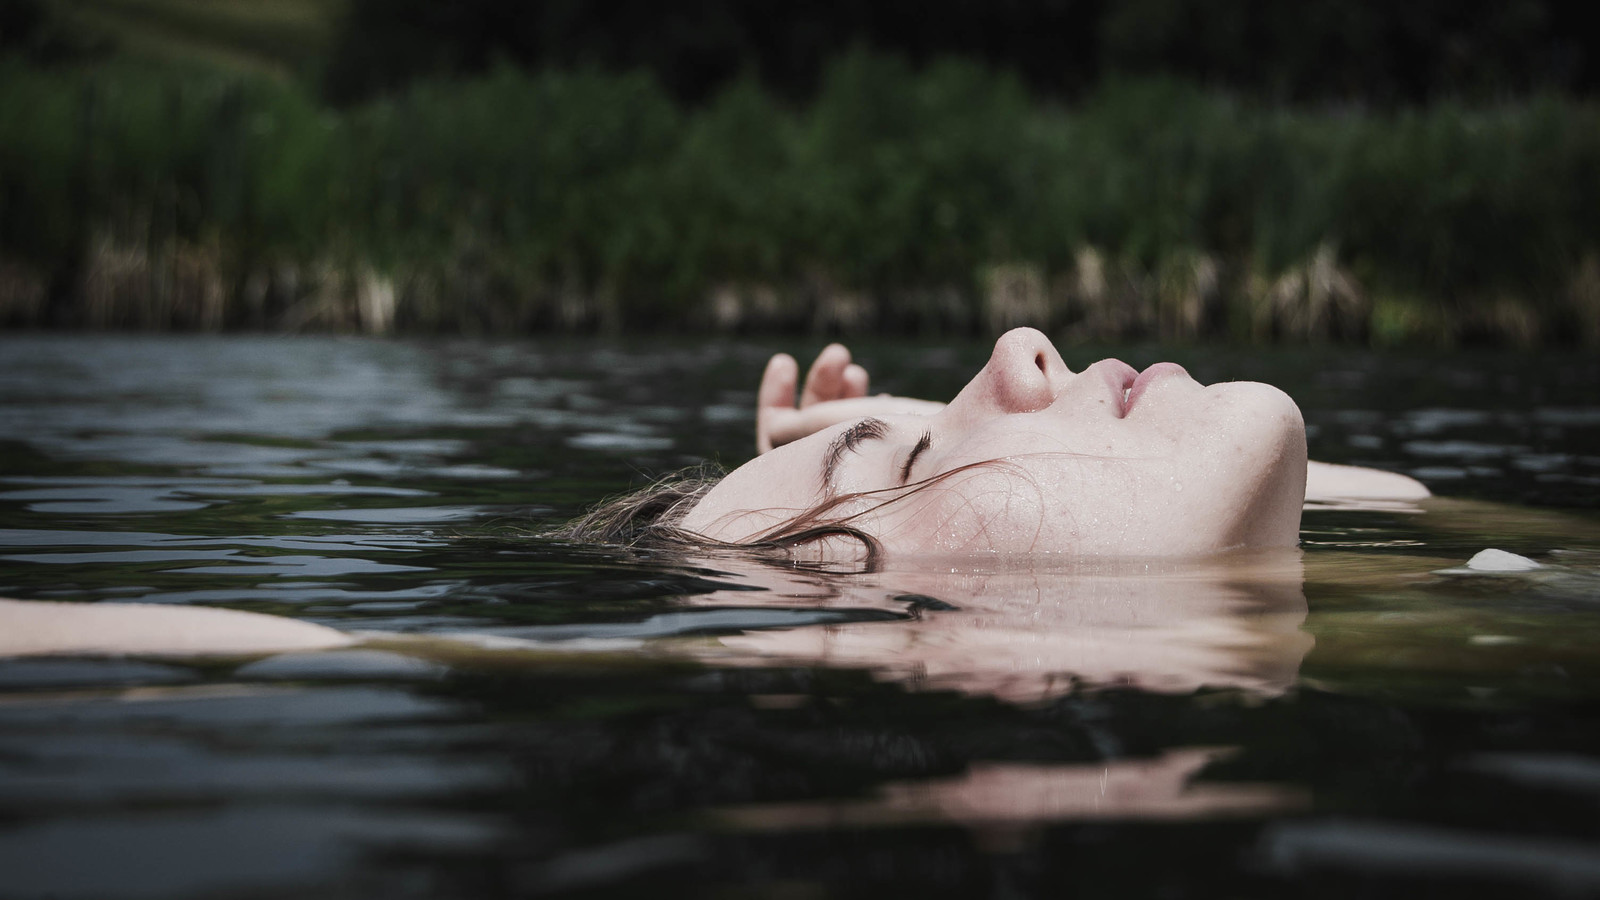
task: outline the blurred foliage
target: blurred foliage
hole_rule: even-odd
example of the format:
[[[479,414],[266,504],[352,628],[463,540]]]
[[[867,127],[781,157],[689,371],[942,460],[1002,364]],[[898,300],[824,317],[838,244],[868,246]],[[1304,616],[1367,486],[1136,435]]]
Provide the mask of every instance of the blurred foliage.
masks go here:
[[[855,46],[922,64],[953,56],[1012,71],[1037,95],[1075,99],[1110,77],[1173,76],[1275,100],[1410,103],[1453,97],[1481,99],[1552,90],[1592,94],[1600,84],[1600,67],[1587,4],[1573,0],[1299,0],[880,0],[867,3],[818,4],[783,0],[690,0],[667,4],[636,0],[539,0],[511,4],[490,0],[354,0],[338,34],[327,81],[330,95],[346,101],[396,89],[414,79],[480,73],[502,60],[533,68],[594,68],[650,71],[678,100],[700,103],[741,77],[754,78],[777,95],[791,99],[813,98],[830,61]]]
[[[668,4],[637,0],[544,0],[511,4],[488,0],[351,0],[349,15],[343,19],[327,78],[328,95],[343,102],[397,89],[417,78],[479,74],[501,61],[529,68],[597,68],[611,71],[648,70],[677,100],[697,103],[715,97],[732,82],[752,77],[773,93],[791,100],[811,98],[829,61],[857,45],[922,62],[956,55],[1017,68],[1032,82],[1078,86],[1095,65],[1095,23],[1102,14],[1103,0],[999,0],[935,3],[888,0],[850,4],[821,4],[781,0],[689,0]]]
[[[938,328],[964,330],[1022,320],[1084,336],[1368,337],[1380,341],[1593,339],[1593,262],[1600,249],[1600,108],[1572,99],[1392,111],[1298,110],[1167,80],[1112,81],[1069,110],[1040,103],[1018,77],[959,60],[917,68],[898,58],[857,51],[830,66],[812,104],[796,108],[746,78],[687,110],[647,73],[525,72],[506,66],[473,80],[422,83],[391,97],[333,112],[293,81],[125,63],[43,70],[13,60],[0,69],[0,320],[21,324],[482,329],[663,327]]]
[[[1588,97],[1600,82],[1579,6],[1565,0],[1274,3],[1258,0],[1068,0],[828,5],[707,0],[661,6],[632,0],[456,0],[0,0],[0,323],[91,327],[465,330],[719,328],[971,330],[1026,323],[1099,338],[1365,339],[1381,343],[1600,339],[1600,113]]]
[[[915,66],[957,57],[1014,73],[1034,96],[1077,101],[1110,79],[1172,77],[1271,101],[1405,105],[1451,99],[1480,102],[1552,91],[1592,97],[1600,85],[1600,35],[1588,26],[1589,7],[1578,0],[1300,0],[881,0],[852,4],[821,4],[779,0],[684,0],[669,4],[632,0],[209,0],[0,0],[0,51],[56,60],[108,52],[163,61],[196,59],[250,71],[307,77],[329,99],[346,104],[400,91],[413,81],[483,75],[507,63],[525,69],[646,71],[679,102],[705,103],[739,80],[753,80],[773,95],[798,103],[815,98],[831,62],[855,47],[907,60]]]

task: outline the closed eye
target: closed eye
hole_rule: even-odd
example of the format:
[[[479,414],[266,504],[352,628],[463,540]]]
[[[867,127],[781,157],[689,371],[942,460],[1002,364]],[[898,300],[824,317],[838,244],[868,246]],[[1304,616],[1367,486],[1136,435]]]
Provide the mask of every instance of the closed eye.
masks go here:
[[[884,438],[888,431],[888,425],[881,420],[869,417],[860,421],[842,433],[832,442],[824,456],[822,471],[822,482],[825,493],[830,495],[836,492],[834,481],[839,463],[845,454],[854,451],[865,441]]]
[[[901,469],[899,481],[903,484],[908,483],[913,465],[921,454],[931,446],[931,431],[924,433],[912,449]]]

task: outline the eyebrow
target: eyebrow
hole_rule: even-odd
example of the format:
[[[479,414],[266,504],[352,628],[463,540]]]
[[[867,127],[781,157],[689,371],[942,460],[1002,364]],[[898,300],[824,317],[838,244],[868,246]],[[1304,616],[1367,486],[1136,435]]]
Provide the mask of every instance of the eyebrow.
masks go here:
[[[880,419],[869,417],[856,423],[836,437],[829,446],[825,455],[822,468],[822,485],[824,494],[830,496],[836,493],[835,478],[837,467],[845,453],[855,450],[864,441],[884,438],[888,430],[887,424]]]
[[[931,446],[931,431],[926,431],[913,447],[901,469],[900,480],[902,484],[908,481],[913,466],[918,457]]]

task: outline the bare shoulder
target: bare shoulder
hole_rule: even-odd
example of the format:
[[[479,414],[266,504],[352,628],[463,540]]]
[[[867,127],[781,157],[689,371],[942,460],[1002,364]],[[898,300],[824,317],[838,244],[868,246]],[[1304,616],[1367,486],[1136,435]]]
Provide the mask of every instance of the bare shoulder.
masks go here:
[[[1411,501],[1427,498],[1432,495],[1421,482],[1402,474],[1361,467],[1331,464],[1312,461],[1307,466],[1306,501],[1311,502],[1346,500],[1378,500]]]

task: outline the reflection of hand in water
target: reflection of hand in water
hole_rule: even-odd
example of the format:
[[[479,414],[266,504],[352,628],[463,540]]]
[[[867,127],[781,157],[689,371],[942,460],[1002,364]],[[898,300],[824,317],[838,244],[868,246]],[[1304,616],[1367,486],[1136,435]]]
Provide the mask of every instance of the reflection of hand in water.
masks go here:
[[[713,662],[755,665],[803,663],[866,669],[919,688],[992,696],[1011,702],[1037,701],[1069,692],[1076,684],[1130,684],[1150,691],[1181,692],[1203,687],[1228,687],[1270,695],[1290,687],[1313,638],[1298,629],[1306,616],[1299,551],[1272,551],[1183,561],[1002,561],[946,567],[946,571],[893,571],[851,576],[806,575],[756,564],[738,565],[736,575],[773,591],[771,595],[717,592],[688,599],[696,605],[750,605],[752,601],[834,608],[909,608],[903,595],[925,595],[955,608],[915,610],[909,621],[852,623],[740,634],[691,649]],[[728,569],[728,560],[718,560],[711,566]]]

